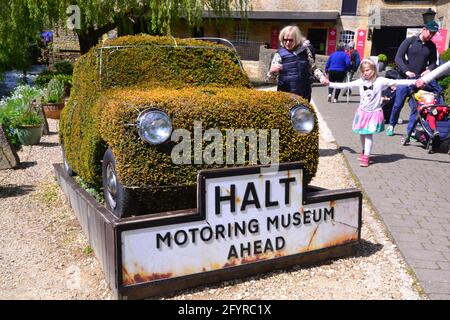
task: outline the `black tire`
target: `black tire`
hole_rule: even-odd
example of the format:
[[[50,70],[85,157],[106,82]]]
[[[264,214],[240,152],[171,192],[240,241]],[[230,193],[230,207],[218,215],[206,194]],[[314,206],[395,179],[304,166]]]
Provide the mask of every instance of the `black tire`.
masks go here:
[[[130,216],[132,212],[132,197],[129,190],[123,187],[123,186],[118,179],[116,173],[116,165],[115,158],[111,150],[108,148],[103,157],[102,170],[103,192],[104,192],[105,204],[108,209],[113,212],[114,215],[119,218]]]
[[[62,142],[61,146],[62,158],[64,170],[65,171],[67,175],[71,176],[71,177],[76,175],[72,169],[70,167],[67,161],[65,154],[64,148],[64,144]]]

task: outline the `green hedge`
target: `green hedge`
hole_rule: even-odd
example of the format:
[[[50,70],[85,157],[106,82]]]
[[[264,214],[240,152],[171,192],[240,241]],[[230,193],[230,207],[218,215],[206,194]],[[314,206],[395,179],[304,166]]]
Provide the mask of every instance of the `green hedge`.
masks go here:
[[[146,45],[138,48],[104,49],[101,58],[99,46],[80,58],[75,66],[71,98],[62,113],[60,124],[60,136],[64,143],[67,158],[71,167],[87,182],[99,185],[101,181],[101,159],[107,147],[111,148],[116,158],[119,179],[124,185],[142,188],[152,186],[195,186],[197,170],[219,166],[195,165],[175,165],[171,159],[171,143],[156,147],[152,147],[140,139],[135,124],[138,113],[152,106],[168,112],[172,120],[174,129],[183,128],[193,132],[194,121],[201,121],[204,129],[219,128],[225,136],[225,129],[270,129],[280,129],[280,162],[286,162],[303,160],[306,164],[305,173],[305,183],[309,182],[315,174],[318,164],[318,135],[317,120],[315,130],[307,136],[300,136],[293,130],[289,116],[289,110],[297,102],[289,94],[278,92],[266,92],[250,89],[249,79],[240,69],[234,54],[225,47],[203,41],[174,39],[167,37],[131,36],[111,40],[106,45],[115,46]],[[103,60],[101,79],[98,67]],[[298,99],[304,104],[309,106],[306,100]],[[179,193],[181,202],[183,193]],[[176,40],[177,47],[173,46]]]

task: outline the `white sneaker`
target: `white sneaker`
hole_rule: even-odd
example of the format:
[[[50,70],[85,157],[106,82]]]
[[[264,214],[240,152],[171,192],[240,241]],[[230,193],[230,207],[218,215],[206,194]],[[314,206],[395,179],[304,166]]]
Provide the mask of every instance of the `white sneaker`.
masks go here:
[[[330,94],[328,94],[328,102],[331,102],[331,99],[332,95]]]
[[[333,103],[337,103],[337,99],[333,99]]]

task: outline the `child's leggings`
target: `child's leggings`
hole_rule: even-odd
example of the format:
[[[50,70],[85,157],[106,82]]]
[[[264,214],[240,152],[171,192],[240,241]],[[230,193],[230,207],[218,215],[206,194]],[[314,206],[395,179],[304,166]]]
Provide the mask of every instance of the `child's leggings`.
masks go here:
[[[364,151],[364,155],[369,156],[371,153],[371,151],[373,143],[373,134],[361,134],[360,137],[362,148]]]

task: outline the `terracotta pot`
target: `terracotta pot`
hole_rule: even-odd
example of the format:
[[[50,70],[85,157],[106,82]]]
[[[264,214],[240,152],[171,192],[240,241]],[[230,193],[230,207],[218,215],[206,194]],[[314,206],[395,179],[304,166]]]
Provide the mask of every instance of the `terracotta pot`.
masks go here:
[[[43,107],[44,113],[46,118],[55,119],[60,119],[60,115],[61,111],[64,107],[65,104],[63,103],[46,103],[48,104],[44,104]]]

